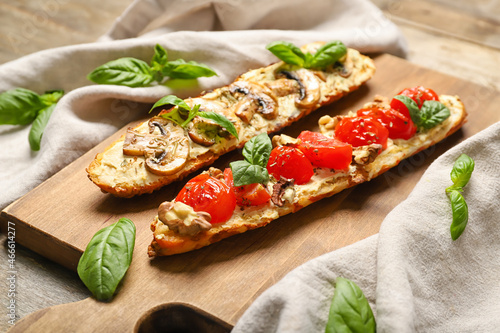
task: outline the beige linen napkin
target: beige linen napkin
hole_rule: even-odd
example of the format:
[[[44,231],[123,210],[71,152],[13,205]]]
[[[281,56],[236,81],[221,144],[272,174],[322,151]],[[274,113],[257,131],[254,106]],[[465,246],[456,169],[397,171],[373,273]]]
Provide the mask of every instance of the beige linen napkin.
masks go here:
[[[152,103],[167,94],[175,94],[181,97],[195,96],[204,90],[228,84],[244,71],[278,61],[264,46],[271,41],[286,40],[301,45],[312,41],[338,39],[365,52],[388,52],[403,56],[406,43],[397,28],[368,0],[295,0],[291,1],[255,0],[242,1],[230,0],[139,0],[131,5],[101,42],[57,48],[39,52],[0,66],[0,92],[17,87],[22,87],[41,93],[47,90],[63,89],[67,92],[55,109],[44,133],[40,152],[31,152],[28,143],[29,126],[0,126],[0,145],[3,154],[0,160],[0,210],[132,120],[145,115]],[[218,77],[200,78],[197,85],[188,89],[164,85],[145,88],[130,88],[119,86],[94,85],[85,78],[95,67],[120,57],[131,56],[149,62],[153,54],[153,47],[157,42],[169,51],[169,60],[180,58],[205,63],[216,70]]]
[[[324,332],[336,277],[341,276],[352,280],[359,285],[367,297],[376,315],[378,332],[500,332],[500,200],[500,179],[498,169],[500,162],[500,123],[496,123],[451,149],[433,162],[407,199],[395,208],[383,221],[379,234],[349,246],[316,258],[298,267],[265,292],[253,303],[236,324],[233,333],[294,332]],[[451,207],[444,189],[451,185],[450,172],[455,161],[463,152],[475,160],[475,170],[463,193],[469,208],[469,222],[459,240],[452,241],[449,229],[452,219]]]

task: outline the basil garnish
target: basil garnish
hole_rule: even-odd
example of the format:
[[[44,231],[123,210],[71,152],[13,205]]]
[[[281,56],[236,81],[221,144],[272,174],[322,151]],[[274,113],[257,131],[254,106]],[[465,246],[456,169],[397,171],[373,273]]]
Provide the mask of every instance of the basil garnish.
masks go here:
[[[450,175],[453,185],[449,186],[446,190],[451,203],[452,213],[453,217],[450,229],[451,236],[453,240],[458,239],[465,229],[468,221],[468,207],[463,195],[459,192],[463,192],[463,189],[468,182],[474,169],[475,165],[474,160],[465,154],[461,154],[455,162]]]
[[[79,277],[96,298],[101,301],[110,299],[113,295],[119,283],[122,279],[127,271],[131,263],[135,240],[136,229],[134,223],[130,220],[122,217],[119,221],[98,231],[93,237],[87,246],[79,261],[77,269]]]
[[[394,97],[394,98],[404,103],[408,110],[411,118],[415,125],[420,129],[429,129],[434,127],[440,124],[450,116],[450,111],[445,105],[438,101],[434,101],[428,100],[424,101],[420,109],[417,104],[414,100],[407,96],[402,95],[398,95]]]
[[[261,133],[248,141],[245,145],[242,153],[245,160],[232,162],[230,164],[233,176],[233,180],[234,186],[241,186],[256,183],[266,183],[269,179],[269,174],[266,168],[272,148],[272,144],[269,136],[265,133]]]
[[[324,69],[338,61],[347,54],[347,48],[341,41],[335,41],[329,42],[318,49],[315,54],[307,53],[302,52],[300,48],[291,43],[283,41],[276,41],[267,45],[266,48],[274,54],[278,58],[286,63],[309,69]]]
[[[27,89],[21,88],[11,89],[0,94],[0,125],[4,124],[17,125],[25,125],[33,123],[28,137],[31,149],[37,152],[40,148],[40,144],[43,132],[55,106],[64,93],[62,90],[58,90],[48,91],[41,95]]]
[[[126,57],[111,61],[93,70],[87,77],[91,81],[100,84],[109,84],[122,85],[132,87],[142,87],[147,86],[155,81],[161,84],[166,76],[175,79],[194,79],[200,77],[208,77],[217,75],[212,69],[205,65],[192,61],[186,62],[182,59],[172,61],[168,61],[168,53],[161,45],[156,44],[153,56],[149,66],[145,61],[130,57]]]
[[[354,333],[359,332],[361,333],[376,332],[376,322],[369,304],[360,288],[353,282],[339,276],[336,281],[334,296],[331,305],[327,325],[325,331],[327,333],[345,332]]]
[[[169,112],[159,115],[170,120],[185,128],[193,118],[197,116],[204,118],[209,119],[226,130],[238,139],[238,134],[235,127],[228,118],[221,114],[209,111],[198,111],[201,105],[197,104],[192,108],[183,100],[173,95],[167,95],[156,102],[152,107],[150,111],[158,107],[174,105],[177,107]]]

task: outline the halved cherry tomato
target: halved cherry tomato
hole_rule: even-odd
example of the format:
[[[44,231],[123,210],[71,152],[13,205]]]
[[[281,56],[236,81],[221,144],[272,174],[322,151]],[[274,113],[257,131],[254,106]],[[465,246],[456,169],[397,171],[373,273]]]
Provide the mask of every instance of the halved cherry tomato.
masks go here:
[[[310,180],[314,173],[312,165],[309,160],[299,149],[287,146],[280,146],[274,148],[271,152],[267,167],[269,173],[279,180],[281,176],[282,176],[288,179],[294,179],[297,185],[305,184]]]
[[[352,160],[352,146],[349,144],[336,139],[327,137],[318,132],[302,131],[298,137],[302,142],[296,147],[303,152],[312,164],[318,167],[331,168],[331,169],[342,170],[348,168]]]
[[[262,184],[258,183],[234,187],[233,182],[233,178],[232,171],[229,167],[224,170],[224,179],[226,183],[230,186],[235,194],[236,198],[236,203],[241,206],[255,206],[260,205],[266,203],[270,200],[271,196],[264,186]]]
[[[383,126],[387,128],[389,132],[389,138],[394,139],[399,139],[399,138],[407,140],[414,135],[417,129],[413,122],[409,118],[405,116],[401,113],[393,109],[389,108],[372,107],[358,110],[357,113],[358,116],[367,118],[371,118],[375,119],[380,122]]]
[[[388,128],[386,128],[376,120],[370,118],[356,117],[345,117],[336,125],[334,132],[337,139],[350,144],[354,147],[356,147],[373,144],[381,144],[384,150],[387,146],[387,141],[389,134]]]
[[[182,202],[192,207],[196,211],[203,211],[209,213],[211,216],[211,223],[214,224],[225,222],[231,217],[236,206],[236,200],[235,195],[230,186],[216,178],[212,177],[207,174],[200,174],[189,181],[178,194],[175,200],[179,202]]]
[[[403,89],[398,95],[403,95],[409,97],[414,100],[417,104],[420,109],[422,105],[426,100],[440,101],[438,95],[431,89],[426,88],[421,86],[415,86],[417,87]],[[393,98],[390,104],[391,108],[401,113],[411,120],[409,112],[405,104],[398,100]]]

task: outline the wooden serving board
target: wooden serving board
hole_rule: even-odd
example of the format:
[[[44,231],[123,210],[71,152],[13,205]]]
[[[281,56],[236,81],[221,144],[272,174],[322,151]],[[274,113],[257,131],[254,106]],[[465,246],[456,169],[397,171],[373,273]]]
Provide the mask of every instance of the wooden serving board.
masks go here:
[[[150,309],[167,303],[180,302],[195,306],[233,325],[256,297],[294,268],[310,259],[358,241],[376,233],[386,214],[407,197],[429,164],[446,150],[490,125],[500,120],[497,110],[500,98],[496,91],[416,66],[402,59],[383,54],[375,57],[377,72],[369,83],[333,105],[321,109],[286,129],[284,133],[295,136],[303,129],[317,129],[317,121],[322,115],[347,113],[360,107],[376,95],[393,96],[403,88],[418,85],[430,87],[440,94],[460,95],[469,113],[469,120],[461,130],[437,145],[412,157],[376,179],[320,201],[294,214],[283,217],[265,227],[229,238],[205,248],[185,254],[153,259],[147,257],[147,247],[152,238],[149,226],[160,203],[175,197],[185,181],[174,183],[155,193],[130,199],[117,198],[103,193],[87,179],[85,168],[96,155],[124,132],[120,131],[99,145],[1,212],[1,228],[5,232],[8,220],[16,223],[16,240],[21,244],[75,271],[79,257],[95,232],[123,217],[131,218],[137,228],[136,244],[132,264],[115,297],[110,303],[97,302],[92,297],[79,302],[51,307],[27,316],[13,327],[12,332],[73,331],[132,332],[143,314],[151,314]],[[241,159],[239,152],[233,152],[220,159],[214,166],[225,167],[230,159]]]

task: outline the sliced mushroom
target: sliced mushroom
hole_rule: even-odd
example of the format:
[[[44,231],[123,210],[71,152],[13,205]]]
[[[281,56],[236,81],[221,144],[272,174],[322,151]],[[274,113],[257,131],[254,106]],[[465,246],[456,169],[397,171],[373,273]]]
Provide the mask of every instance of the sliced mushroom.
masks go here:
[[[200,117],[195,117],[188,126],[188,135],[194,142],[204,146],[210,146],[216,143],[218,138],[223,137],[228,137],[230,134],[219,125],[209,119],[204,118]]]
[[[266,82],[265,85],[278,97],[283,97],[288,95],[293,94],[299,93],[303,89],[295,79],[280,78],[275,80]]]
[[[188,137],[184,136],[184,132],[182,129],[182,136],[171,136],[168,141],[168,144],[160,149],[150,150],[145,152],[146,162],[146,166],[150,172],[159,175],[170,175],[175,173],[181,169],[186,163],[189,156],[190,149]]]
[[[230,86],[230,92],[237,95],[239,94],[243,95],[235,105],[235,114],[246,123],[249,123],[256,112],[266,119],[275,119],[278,115],[278,105],[275,94],[266,86],[256,83],[251,83],[247,81],[237,81]]]
[[[168,201],[163,203],[159,206],[158,213],[158,219],[166,225],[167,225],[169,229],[177,233],[182,236],[195,236],[201,232],[209,230],[212,226],[210,222],[211,218],[210,214],[206,212],[195,212],[193,208],[181,202],[172,202]]]
[[[320,82],[317,76],[312,72],[308,70],[304,69],[300,69],[296,71],[291,71],[281,70],[276,73],[277,78],[284,77],[290,80],[294,80],[298,83],[299,87],[298,95],[295,99],[295,104],[298,108],[303,109],[309,109],[315,106],[319,101],[321,97]]]
[[[167,146],[166,136],[159,135],[140,133],[129,128],[126,134],[123,146],[123,152],[125,155],[136,156],[140,156],[144,155],[146,151],[164,150],[162,149]]]
[[[286,201],[292,202],[295,195],[294,184],[294,179],[288,179],[281,177],[279,181],[273,185],[273,191],[272,195],[271,200],[276,206],[281,207],[285,204]]]

